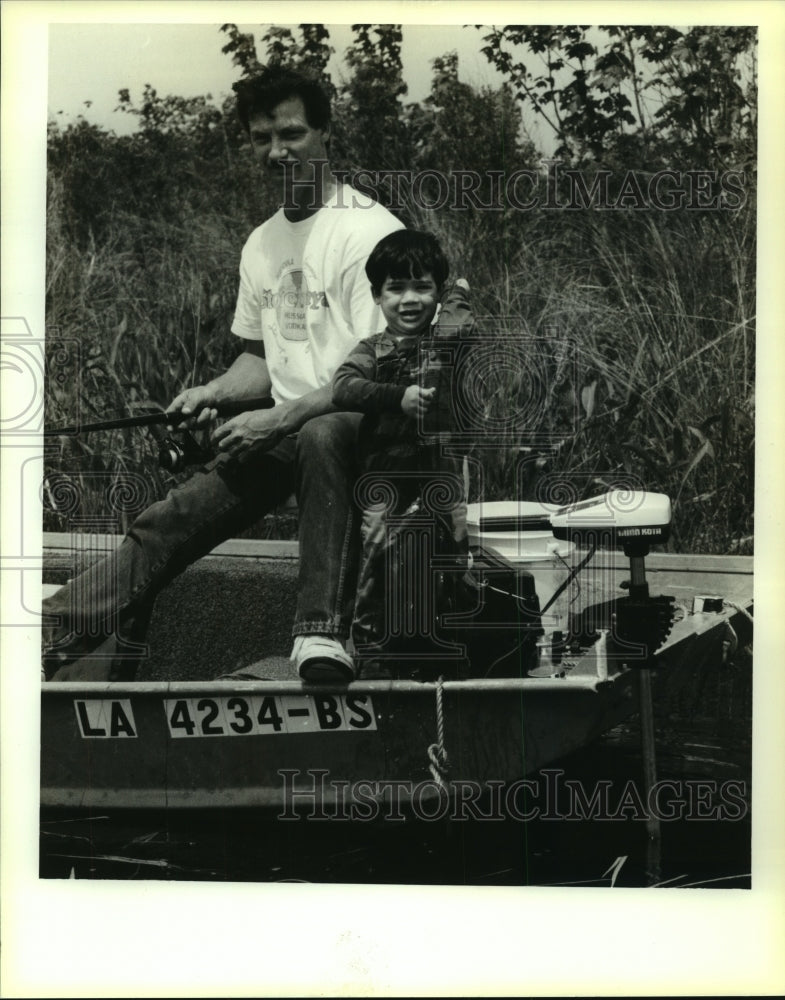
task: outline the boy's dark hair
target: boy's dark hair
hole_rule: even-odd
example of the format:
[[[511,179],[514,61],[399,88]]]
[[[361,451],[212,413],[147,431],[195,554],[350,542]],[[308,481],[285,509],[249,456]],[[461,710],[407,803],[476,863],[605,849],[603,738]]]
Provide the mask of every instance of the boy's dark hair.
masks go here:
[[[440,289],[449,275],[449,263],[436,237],[431,232],[407,229],[395,231],[381,239],[372,250],[365,265],[366,274],[370,282],[374,295],[378,296],[386,278],[405,279],[410,277],[419,278],[429,272]]]
[[[237,109],[239,120],[247,132],[251,115],[260,112],[270,116],[277,105],[288,98],[298,97],[302,100],[307,122],[312,128],[323,129],[329,126],[331,119],[331,107],[329,97],[319,82],[295,70],[276,66],[265,68],[261,74],[255,77],[241,80],[232,85],[237,97]]]

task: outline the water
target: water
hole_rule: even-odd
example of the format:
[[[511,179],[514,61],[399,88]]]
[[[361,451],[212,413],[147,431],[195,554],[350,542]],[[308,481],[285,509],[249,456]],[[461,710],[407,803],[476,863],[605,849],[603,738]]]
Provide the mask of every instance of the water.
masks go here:
[[[535,776],[535,786],[517,800],[521,812],[534,801],[541,813],[527,822],[509,815],[501,821],[455,820],[355,823],[331,821],[283,821],[264,811],[154,813],[148,811],[78,814],[51,811],[41,816],[40,875],[45,878],[120,879],[440,885],[583,885],[621,887],[657,886],[750,887],[752,682],[751,653],[743,648],[729,666],[709,665],[696,671],[685,688],[655,701],[657,768],[662,811],[676,817],[660,821],[659,849],[654,851],[638,804],[643,794],[642,763],[638,725],[636,718]],[[592,813],[586,803],[598,793],[599,811]]]

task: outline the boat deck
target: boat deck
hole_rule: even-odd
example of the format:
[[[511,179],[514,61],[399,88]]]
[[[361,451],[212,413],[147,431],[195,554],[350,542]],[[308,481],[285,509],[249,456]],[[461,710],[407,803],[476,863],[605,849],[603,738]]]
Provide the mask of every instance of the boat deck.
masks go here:
[[[286,681],[294,676],[287,658],[291,648],[291,627],[296,594],[298,546],[296,542],[233,539],[215,548],[212,553],[187,569],[163,591],[157,600],[148,635],[149,655],[136,678],[141,681],[205,681],[265,659],[270,677]],[[683,606],[690,606],[694,595],[719,595],[748,608],[753,598],[753,557],[699,556],[654,552],[645,559],[651,595],[670,594]],[[106,553],[121,542],[120,535],[79,535],[48,533],[44,537],[44,583],[51,585],[64,583],[80,565]],[[621,552],[599,552],[580,575],[573,597],[575,610],[616,596],[620,584],[629,577],[629,564]]]

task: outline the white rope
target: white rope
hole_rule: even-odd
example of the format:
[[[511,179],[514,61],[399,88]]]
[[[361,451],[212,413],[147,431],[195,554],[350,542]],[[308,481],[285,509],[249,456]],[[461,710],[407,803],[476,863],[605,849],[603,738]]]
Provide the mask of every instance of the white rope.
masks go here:
[[[427,751],[430,762],[429,769],[432,776],[437,785],[444,791],[448,790],[447,775],[449,767],[449,759],[444,744],[444,727],[443,690],[444,677],[440,676],[437,682],[436,697],[437,743],[430,745]]]

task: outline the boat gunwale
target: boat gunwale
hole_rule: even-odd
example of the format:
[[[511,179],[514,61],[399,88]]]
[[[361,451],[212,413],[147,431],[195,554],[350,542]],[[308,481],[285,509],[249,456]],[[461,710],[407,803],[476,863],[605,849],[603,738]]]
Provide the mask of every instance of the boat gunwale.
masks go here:
[[[753,576],[755,556],[730,554],[702,554],[653,551],[646,558],[646,572],[678,572],[686,575],[710,573],[720,575]],[[295,540],[255,539],[244,539],[232,538],[221,543],[204,556],[205,559],[220,558],[270,560],[287,562],[299,558],[299,543]],[[123,534],[91,533],[43,532],[43,550],[53,554],[68,551],[77,552],[80,548],[74,545],[75,538],[91,537],[91,552],[97,553],[118,547],[124,538]],[[602,549],[595,554],[594,560],[609,559],[621,569],[628,567],[629,561],[620,549]],[[484,543],[483,548],[493,548],[490,543]]]
[[[42,694],[67,697],[78,695],[84,697],[120,697],[146,695],[174,695],[182,697],[191,693],[220,695],[234,692],[289,695],[370,694],[436,694],[440,683],[405,680],[361,680],[346,684],[339,683],[312,685],[297,680],[215,679],[203,681],[91,681],[43,682]],[[633,672],[625,670],[603,681],[599,677],[585,674],[550,677],[500,678],[478,678],[462,680],[445,680],[442,685],[444,693],[463,692],[488,693],[509,690],[512,694],[533,690],[597,689],[606,686]]]

